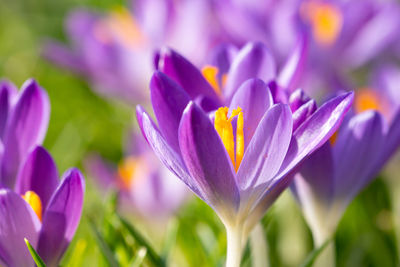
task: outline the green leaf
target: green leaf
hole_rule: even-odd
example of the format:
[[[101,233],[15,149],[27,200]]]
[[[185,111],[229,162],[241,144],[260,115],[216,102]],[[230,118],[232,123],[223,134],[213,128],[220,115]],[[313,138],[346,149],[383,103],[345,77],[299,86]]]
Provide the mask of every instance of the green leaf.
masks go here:
[[[323,245],[318,248],[314,249],[307,257],[303,263],[303,264],[299,265],[302,267],[311,267],[317,258],[320,254],[328,245],[332,240],[328,239]]]
[[[34,261],[38,267],[46,267],[45,263],[43,261],[40,256],[39,256],[35,250],[26,238],[24,238],[24,240]]]
[[[116,215],[120,222],[122,226],[126,228],[129,233],[139,245],[145,248],[146,248],[148,257],[150,261],[154,264],[152,265],[159,267],[166,266],[165,262],[164,261],[155,251],[145,238],[135,229],[133,225],[119,215],[118,214]]]
[[[138,267],[142,266],[142,264],[147,254],[147,252],[146,248],[143,247],[139,249],[133,262],[131,266],[132,267]]]
[[[112,251],[107,243],[104,238],[102,234],[97,230],[96,226],[92,220],[90,218],[89,220],[89,224],[92,231],[99,247],[104,257],[107,261],[108,264],[112,267],[119,267],[118,261],[116,260]]]

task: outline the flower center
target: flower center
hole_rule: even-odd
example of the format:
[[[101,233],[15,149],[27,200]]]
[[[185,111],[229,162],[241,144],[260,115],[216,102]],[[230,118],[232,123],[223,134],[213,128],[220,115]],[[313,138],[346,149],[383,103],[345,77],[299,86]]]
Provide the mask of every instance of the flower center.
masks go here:
[[[232,116],[228,117],[229,107],[221,107],[216,111],[215,116],[214,126],[220,137],[236,171],[237,172],[242,160],[244,152],[244,135],[243,130],[244,124],[243,117],[243,113],[240,107],[233,110],[231,115]],[[236,136],[236,152],[235,149],[235,142],[233,132],[232,121],[237,115]]]
[[[221,86],[220,83],[217,77],[219,70],[217,67],[209,65],[207,65],[202,69],[202,73],[204,77],[209,83],[217,94],[220,96],[222,95],[222,87],[224,87],[226,83],[227,78],[227,74],[223,74],[222,77]]]
[[[312,1],[311,2],[303,4],[301,8],[301,13],[304,19],[310,22],[312,27],[313,35],[316,41],[323,45],[329,45],[333,43],[337,38],[342,28],[343,22],[343,16],[341,12],[338,8],[331,4],[327,3],[319,3]]]
[[[380,99],[377,93],[375,92],[371,89],[365,88],[367,89],[363,89],[358,92],[357,93],[355,99],[355,108],[357,113],[360,113],[367,110],[373,110],[382,111],[382,108]]]
[[[35,192],[31,191],[27,191],[22,197],[31,207],[38,217],[41,222],[42,220],[42,204],[40,198]]]

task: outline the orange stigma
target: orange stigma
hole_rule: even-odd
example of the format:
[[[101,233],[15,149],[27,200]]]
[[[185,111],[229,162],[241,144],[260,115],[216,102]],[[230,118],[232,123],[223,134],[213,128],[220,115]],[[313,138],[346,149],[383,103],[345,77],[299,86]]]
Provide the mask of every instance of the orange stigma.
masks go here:
[[[137,168],[139,164],[139,160],[137,158],[133,157],[127,157],[129,158],[124,159],[120,165],[118,167],[118,172],[120,185],[125,189],[129,189],[131,186],[134,179]]]
[[[381,103],[379,95],[371,89],[365,88],[366,89],[362,89],[356,93],[355,102],[355,109],[357,113],[360,113],[367,110],[373,110],[382,111],[383,107],[382,108]]]
[[[301,14],[305,20],[309,21],[311,25],[312,29],[313,35],[316,41],[323,45],[330,45],[335,42],[342,28],[343,24],[343,16],[341,12],[338,8],[331,4],[327,3],[318,3],[315,1],[311,1],[307,3],[304,3],[301,7]]]
[[[244,152],[244,132],[243,130],[244,126],[243,113],[240,107],[233,110],[231,115],[228,119],[228,113],[229,109],[226,107],[221,107],[216,111],[215,116],[214,126],[220,137],[236,171],[237,172],[242,160]],[[233,132],[232,121],[237,115],[236,138],[236,152],[235,149],[235,144]]]
[[[330,137],[329,141],[331,145],[331,146],[335,145],[336,142],[338,137],[338,131],[337,131]]]
[[[27,191],[22,197],[31,207],[38,217],[41,222],[42,220],[42,204],[40,198],[35,192],[31,191]]]

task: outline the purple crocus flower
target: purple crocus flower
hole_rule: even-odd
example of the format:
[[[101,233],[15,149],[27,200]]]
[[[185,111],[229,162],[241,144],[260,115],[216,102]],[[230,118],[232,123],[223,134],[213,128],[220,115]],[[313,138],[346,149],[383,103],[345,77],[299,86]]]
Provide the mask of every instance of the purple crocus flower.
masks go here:
[[[169,53],[170,57],[161,57],[159,67],[172,76],[156,71],[150,83],[151,102],[158,122],[158,127],[142,107],[137,106],[137,118],[143,134],[160,160],[199,197],[214,209],[227,229],[228,247],[227,266],[239,266],[242,248],[250,231],[280,194],[290,183],[297,166],[310,154],[327,140],[335,132],[352,101],[352,93],[345,94],[328,101],[317,110],[311,109],[299,124],[294,127],[296,110],[310,110],[310,101],[301,104],[302,94],[294,95],[290,102],[293,108],[287,104],[274,102],[273,95],[269,86],[260,79],[253,78],[257,71],[251,72],[251,76],[244,80],[241,72],[234,72],[236,76],[227,78],[238,82],[225,94],[226,98],[216,98],[215,93],[201,75],[200,71],[192,67],[189,62],[180,57],[177,61],[177,54]],[[261,60],[263,53],[249,57],[242,66],[262,66],[260,70],[270,70],[272,65],[252,64]],[[225,105],[225,107],[217,106],[212,110],[210,105],[197,104],[191,99],[212,100],[213,105]],[[274,75],[265,77],[273,79]],[[204,110],[213,111],[207,114]]]
[[[88,79],[96,92],[104,96],[118,99],[129,104],[134,104],[147,99],[146,90],[144,90],[153,71],[152,60],[154,50],[162,45],[168,45],[178,48],[188,55],[196,55],[192,57],[198,62],[202,60],[206,52],[218,35],[214,35],[211,29],[216,29],[215,24],[210,17],[210,1],[199,0],[183,1],[157,0],[135,1],[132,11],[121,7],[106,14],[100,14],[84,10],[77,10],[71,13],[66,21],[66,29],[71,42],[72,49],[53,41],[48,42],[44,49],[44,54],[48,59],[81,75]]]
[[[117,169],[98,155],[92,155],[87,161],[87,168],[93,178],[100,182],[100,186],[103,191],[114,190],[118,192],[120,208],[124,211],[134,213],[148,222],[152,222],[156,219],[163,221],[174,213],[185,201],[188,195],[188,191],[183,183],[174,177],[174,175],[159,162],[143,139],[143,137],[136,134],[132,134],[132,144],[127,147],[131,147]]]
[[[36,147],[27,157],[18,174],[14,190],[7,188],[0,189],[0,265],[15,267],[35,266],[23,238],[27,238],[44,261],[47,266],[57,266],[75,233],[79,223],[82,210],[84,191],[84,182],[82,174],[76,169],[71,169],[65,172],[60,183],[56,167],[51,155],[43,147]]]
[[[295,179],[292,188],[295,195],[303,210],[304,215],[312,231],[316,245],[320,245],[333,235],[340,220],[348,205],[359,192],[375,178],[400,145],[400,124],[399,99],[393,98],[394,87],[398,89],[398,77],[399,71],[389,67],[379,69],[375,82],[370,83],[376,86],[375,89],[362,89],[356,92],[354,110],[345,120],[333,139],[318,150],[305,161]]]
[[[14,85],[5,81],[0,83],[0,177],[0,186],[12,188],[14,187],[18,170],[28,154],[34,146],[41,144],[46,134],[49,118],[50,107],[48,98],[46,92],[33,80],[29,80],[24,83],[19,93]]]

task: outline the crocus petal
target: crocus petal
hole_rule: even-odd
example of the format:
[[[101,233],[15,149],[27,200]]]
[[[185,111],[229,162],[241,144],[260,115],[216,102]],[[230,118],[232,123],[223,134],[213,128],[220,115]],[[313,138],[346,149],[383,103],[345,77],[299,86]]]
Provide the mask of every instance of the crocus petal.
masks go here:
[[[174,150],[179,153],[178,128],[183,111],[190,100],[189,96],[181,87],[162,72],[155,72],[151,80],[150,86],[152,106],[159,125],[159,127],[165,139]]]
[[[184,164],[179,154],[172,149],[166,141],[152,120],[149,116],[143,109],[141,106],[137,106],[136,112],[139,126],[140,126],[143,135],[152,148],[154,152],[167,168],[172,172],[180,179],[196,194],[202,199],[205,200],[197,185],[197,182],[190,177]]]
[[[231,99],[234,93],[239,87],[243,82],[251,78],[259,78],[266,82],[268,82],[273,79],[276,75],[276,70],[275,61],[270,52],[264,44],[260,43],[250,43],[243,47],[235,58],[232,64],[228,74],[227,83],[224,91],[224,95],[229,99]]]
[[[43,52],[42,53],[45,58],[50,61],[56,64],[82,75],[89,75],[89,70],[85,66],[84,62],[83,62],[81,57],[78,56],[75,52],[61,44],[54,41],[48,41],[43,48]]]
[[[338,128],[344,117],[351,105],[353,100],[353,92],[345,93],[330,100],[323,105],[311,116],[303,123],[300,126],[294,133],[287,155],[282,165],[282,167],[278,175],[278,178],[286,175],[292,169],[296,166],[308,155],[309,155],[317,149],[329,139]]]
[[[2,140],[5,129],[8,116],[11,108],[12,102],[12,100],[17,93],[17,89],[16,88],[13,84],[6,81],[2,81],[1,83],[0,81],[0,140]]]
[[[216,93],[211,86],[206,80],[201,73],[195,66],[182,56],[176,52],[171,49],[163,48],[157,57],[158,59],[157,66],[158,70],[159,70],[166,74],[174,80],[183,87],[183,88],[190,96],[193,99],[200,95],[203,95],[215,99],[219,99]]]
[[[3,158],[1,169],[2,178],[4,184],[10,187],[14,186],[16,175],[22,161],[23,162],[28,152],[36,145],[42,142],[46,134],[49,118],[49,112],[50,110],[48,96],[39,86],[34,80],[28,80],[23,86],[23,88],[17,103],[9,117],[4,137],[4,154],[8,156]]]
[[[301,205],[307,205],[308,194],[312,194],[322,204],[329,205],[332,199],[333,195],[335,182],[334,178],[335,176],[333,155],[330,143],[327,142],[303,162],[301,169],[300,176],[295,178],[291,188]],[[305,186],[310,189],[303,190]]]
[[[228,72],[232,62],[238,52],[236,47],[232,45],[228,44],[224,44],[217,47],[217,48],[212,51],[211,60],[211,64],[212,66],[216,66],[218,70],[218,71],[217,75],[221,82],[222,80],[222,76]]]
[[[335,145],[334,154],[336,175],[335,188],[335,196],[343,199],[350,198],[356,193],[374,177],[370,177],[371,168],[379,158],[384,140],[384,132],[386,127],[382,117],[378,112],[372,111],[366,111],[351,118],[345,126],[340,131]]]
[[[15,267],[29,267],[34,266],[32,257],[31,257],[23,238],[27,238],[32,245],[36,247],[39,232],[41,224],[37,216],[29,205],[18,194],[6,189],[0,189],[0,263],[3,262],[6,266]]]
[[[250,79],[242,84],[242,85],[234,95],[231,102],[230,106],[230,110],[235,109],[239,107],[242,109],[245,126],[244,136],[245,140],[245,148],[247,145],[250,141],[257,127],[260,120],[268,109],[272,106],[273,103],[272,96],[268,87],[262,80],[258,79]]]
[[[306,63],[308,47],[308,40],[305,34],[300,37],[293,51],[287,60],[279,75],[277,79],[278,84],[284,88],[286,88],[290,92],[296,89],[300,80],[302,74],[304,70]]]
[[[293,127],[294,131],[310,116],[314,113],[317,108],[316,102],[313,100],[309,100],[309,101],[296,110],[293,114]]]
[[[246,199],[251,197],[255,202],[268,186],[271,178],[278,172],[285,157],[289,146],[292,135],[292,115],[289,106],[284,104],[277,104],[267,111],[260,122],[252,139],[248,147],[245,152],[242,163],[239,168],[237,175],[237,179],[241,190],[241,202]]]
[[[74,235],[80,221],[83,204],[85,185],[83,175],[76,169],[71,169],[65,173],[62,181],[50,201],[43,217],[43,224],[40,232],[37,250],[38,254],[42,257],[47,266],[57,266]]]
[[[86,171],[87,171],[88,175],[92,177],[101,188],[102,189],[107,190],[110,188],[114,187],[117,180],[117,176],[115,170],[100,156],[96,154],[88,156],[84,163]]]
[[[200,191],[204,194],[207,203],[214,207],[218,213],[226,212],[228,216],[235,211],[239,203],[239,194],[235,179],[233,166],[224,146],[219,136],[207,115],[198,107],[192,102],[190,102],[184,112],[179,129],[179,141],[183,160],[189,172],[198,185]]]
[[[351,106],[353,99],[353,92],[336,97],[327,102],[323,105],[306,121],[294,132],[287,154],[283,162],[280,170],[272,182],[268,190],[263,195],[257,206],[255,206],[250,216],[250,226],[258,220],[270,206],[273,202],[287,186],[289,186],[296,171],[296,168],[307,155],[309,155],[326,142],[331,135],[337,130],[346,113]]]
[[[292,112],[294,112],[311,99],[303,90],[299,88],[289,95],[289,104]]]
[[[42,147],[36,147],[29,155],[26,160],[19,172],[16,183],[15,190],[18,194],[22,195],[29,191],[33,191],[40,197],[42,204],[43,209],[45,209],[49,200],[57,187],[59,182],[57,169],[54,161],[49,153]]]

